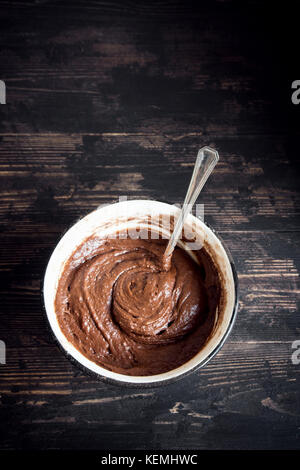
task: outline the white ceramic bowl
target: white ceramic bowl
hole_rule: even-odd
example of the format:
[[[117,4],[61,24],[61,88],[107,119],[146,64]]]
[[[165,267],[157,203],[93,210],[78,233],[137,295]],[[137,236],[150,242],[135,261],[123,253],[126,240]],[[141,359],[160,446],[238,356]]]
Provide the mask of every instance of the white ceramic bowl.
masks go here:
[[[130,200],[104,206],[90,213],[70,228],[64,235],[55,248],[48,263],[44,279],[43,295],[46,314],[55,337],[65,352],[79,363],[83,367],[101,377],[115,381],[130,384],[147,384],[164,383],[189,373],[193,370],[202,366],[219,350],[231,330],[237,310],[238,299],[237,290],[237,279],[233,263],[229,254],[225,249],[223,244],[213,231],[199,219],[190,214],[187,219],[186,226],[193,226],[197,233],[203,241],[223,279],[222,286],[224,303],[222,312],[218,312],[218,318],[213,331],[203,348],[189,361],[177,368],[161,374],[149,376],[128,376],[110,371],[98,365],[87,358],[69,342],[61,330],[57,318],[54,307],[57,286],[65,263],[79,245],[87,238],[95,234],[105,237],[113,233],[118,229],[142,226],[146,216],[150,215],[173,216],[177,217],[180,210],[175,206],[157,201],[147,200]],[[170,232],[166,229],[161,229],[162,234],[169,238]]]

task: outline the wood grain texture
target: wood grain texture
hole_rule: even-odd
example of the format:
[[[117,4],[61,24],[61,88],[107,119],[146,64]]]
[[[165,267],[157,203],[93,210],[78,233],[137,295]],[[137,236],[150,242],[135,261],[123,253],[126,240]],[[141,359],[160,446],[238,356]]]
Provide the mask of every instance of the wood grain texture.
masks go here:
[[[44,232],[66,228],[66,222],[72,223],[77,219],[102,204],[117,201],[119,196],[125,195],[130,198],[156,199],[179,204],[183,201],[198,147],[207,144],[212,145],[220,151],[221,159],[201,197],[204,208],[206,220],[218,230],[299,230],[300,199],[297,190],[297,176],[284,150],[284,139],[279,136],[221,138],[216,136],[205,138],[201,135],[180,134],[170,135],[158,134],[106,133],[99,135],[5,135],[1,137],[0,158],[0,176],[4,180],[0,190],[2,202],[1,213],[7,217],[11,225],[6,226],[6,231],[30,231],[34,229]]]
[[[282,15],[270,23],[264,2],[219,2],[199,2],[197,8],[189,1],[129,2],[125,1],[19,2],[2,2],[0,48],[1,77],[7,84],[7,106],[0,105],[0,290],[1,294],[0,337],[7,345],[7,365],[0,365],[0,449],[299,449],[300,409],[299,380],[300,365],[292,364],[292,342],[300,338],[299,323],[300,262],[299,253],[300,210],[298,174],[299,110],[290,104],[290,79],[298,78],[286,62],[283,38],[275,33]],[[166,387],[130,388],[111,385],[85,374],[67,359],[55,343],[43,312],[41,286],[47,261],[59,238],[75,221],[100,205],[115,202],[120,197],[151,199],[180,204],[183,200],[198,148],[203,145],[211,145],[220,151],[220,161],[201,196],[206,221],[216,229],[233,255],[240,282],[240,308],[233,331],[220,352],[202,369]]]

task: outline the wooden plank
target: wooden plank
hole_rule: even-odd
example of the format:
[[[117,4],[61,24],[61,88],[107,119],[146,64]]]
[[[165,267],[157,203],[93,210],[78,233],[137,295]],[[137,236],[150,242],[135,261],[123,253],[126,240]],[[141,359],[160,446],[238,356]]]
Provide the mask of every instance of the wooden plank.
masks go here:
[[[19,233],[63,231],[80,217],[104,203],[116,202],[119,196],[141,199],[156,199],[175,204],[182,204],[197,152],[200,146],[210,144],[220,151],[220,160],[199,201],[204,204],[205,220],[219,230],[299,230],[300,208],[296,168],[285,152],[283,139],[279,136],[258,137],[254,140],[247,137],[206,138],[192,133],[176,135],[160,134],[105,133],[100,135],[68,135],[64,134],[46,135],[1,135],[0,162],[1,201],[0,214],[7,222],[5,231]]]
[[[232,445],[232,422],[236,423],[238,431],[234,438],[234,445],[238,448],[247,448],[255,438],[254,427],[259,448],[269,448],[271,442],[281,448],[296,444],[295,436],[299,420],[294,404],[298,395],[299,368],[291,363],[291,344],[262,344],[228,342],[215,358],[203,369],[175,384],[161,388],[132,390],[125,387],[114,387],[85,376],[76,374],[65,360],[51,348],[33,348],[31,361],[28,354],[21,370],[14,373],[1,375],[1,410],[2,448],[56,448],[58,441],[60,448],[74,448],[73,439],[76,435],[76,448],[112,449],[133,448],[186,448],[220,448]],[[57,367],[47,367],[48,372],[41,373],[39,368],[34,371],[37,354],[46,365],[50,357],[57,356]],[[18,364],[22,356],[21,349],[10,350],[10,362]],[[13,419],[13,426],[9,433],[4,432],[7,426]],[[61,376],[62,364],[66,372]],[[254,424],[249,430],[249,421]]]
[[[247,15],[243,15],[243,7],[235,4],[234,13],[226,3],[215,2],[209,7],[193,9],[186,6],[161,3],[156,7],[135,5],[118,2],[85,3],[84,6],[51,2],[25,6],[16,2],[1,9],[3,24],[0,41],[1,51],[2,77],[7,85],[7,106],[0,107],[0,128],[2,132],[134,132],[145,132],[150,128],[158,132],[200,132],[204,134],[233,135],[277,134],[287,132],[290,123],[279,116],[289,108],[290,98],[281,92],[277,63],[272,61],[272,51],[281,52],[282,38],[273,37],[273,42],[269,42],[265,21],[266,9],[256,2],[248,7]],[[283,88],[290,89],[290,82],[284,80]],[[14,25],[13,31],[9,28],[12,20]]]

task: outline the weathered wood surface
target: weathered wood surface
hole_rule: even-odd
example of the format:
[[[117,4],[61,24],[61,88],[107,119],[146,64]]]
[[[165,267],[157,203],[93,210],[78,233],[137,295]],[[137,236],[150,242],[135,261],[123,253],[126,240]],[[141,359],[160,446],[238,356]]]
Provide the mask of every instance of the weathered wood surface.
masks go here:
[[[282,60],[278,37],[264,37],[263,30],[265,13],[258,2],[249,3],[247,19],[233,2],[214,2],[195,11],[188,1],[184,8],[180,2],[159,2],[158,8],[148,2],[76,2],[50,2],[36,3],[4,2],[0,12],[3,22],[0,40],[1,78],[7,83],[7,105],[0,107],[1,324],[0,337],[7,344],[7,365],[0,365],[0,448],[50,449],[54,448],[85,449],[299,448],[300,405],[299,386],[300,365],[292,364],[292,341],[299,339],[299,232],[300,228],[297,162],[299,152],[297,146],[299,114],[290,107],[289,88],[278,91],[277,84],[288,84],[285,75],[278,76],[272,47],[277,45],[276,58]],[[58,349],[49,331],[42,309],[41,284],[48,258],[61,235],[72,223],[101,204],[116,201],[119,196],[156,199],[172,203],[182,203],[197,150],[204,143],[219,149],[221,159],[201,197],[205,207],[205,218],[221,235],[234,257],[240,281],[240,309],[232,334],[218,355],[204,368],[184,379],[166,387],[133,389],[105,384],[79,371]]]

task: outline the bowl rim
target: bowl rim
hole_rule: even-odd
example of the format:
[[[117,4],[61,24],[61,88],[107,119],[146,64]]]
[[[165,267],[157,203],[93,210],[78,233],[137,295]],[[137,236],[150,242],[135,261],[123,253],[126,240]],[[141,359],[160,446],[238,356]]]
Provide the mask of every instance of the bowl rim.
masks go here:
[[[172,208],[172,210],[180,210],[174,205],[157,200],[143,199],[133,199],[104,205],[90,212],[78,220],[63,233],[53,250],[49,258],[44,275],[44,280],[42,290],[43,309],[52,336],[59,348],[69,360],[82,370],[92,376],[110,383],[120,385],[146,387],[158,386],[171,383],[187,376],[206,365],[218,352],[222,347],[227,339],[232,329],[236,319],[238,309],[239,295],[238,276],[232,256],[228,248],[218,233],[208,224],[199,219],[190,213],[188,217],[196,219],[205,230],[211,232],[224,251],[230,265],[234,289],[234,302],[228,325],[215,347],[201,360],[186,370],[177,371],[190,363],[198,354],[185,363],[175,369],[159,374],[147,376],[133,376],[112,372],[100,366],[89,359],[82,353],[71,343],[66,338],[59,327],[63,340],[60,339],[53,328],[53,322],[47,309],[46,286],[50,267],[58,248],[69,234],[69,232],[79,225],[84,223],[84,220],[97,214],[103,209],[112,206],[124,204],[137,204],[141,205],[145,203],[167,208]],[[177,370],[175,375],[168,377],[165,376]],[[53,313],[57,324],[59,326],[55,312]],[[73,246],[73,252],[79,244]],[[65,261],[71,256],[69,255],[65,257]],[[86,239],[91,235],[88,233]],[[68,344],[69,351],[65,345]],[[87,364],[92,365],[89,368]],[[83,360],[81,362],[78,357]]]

